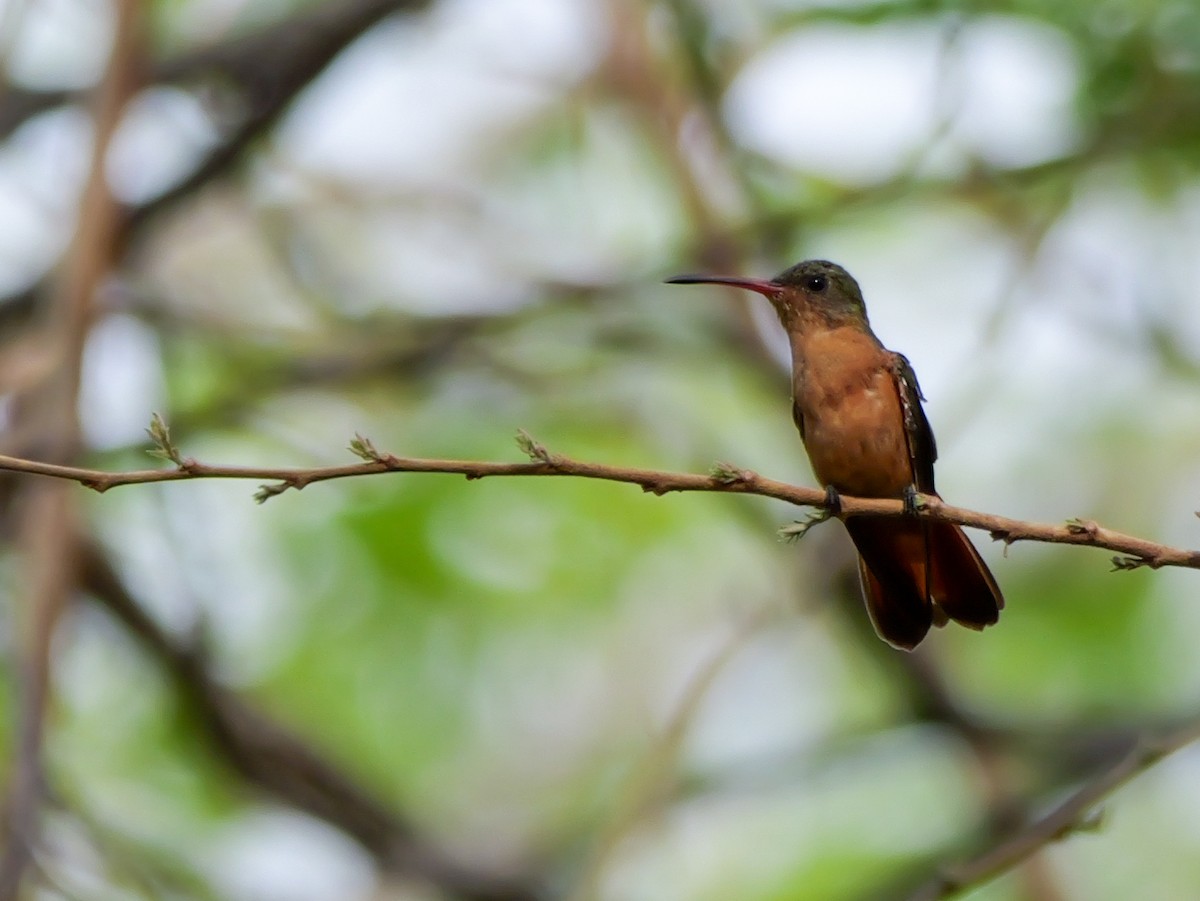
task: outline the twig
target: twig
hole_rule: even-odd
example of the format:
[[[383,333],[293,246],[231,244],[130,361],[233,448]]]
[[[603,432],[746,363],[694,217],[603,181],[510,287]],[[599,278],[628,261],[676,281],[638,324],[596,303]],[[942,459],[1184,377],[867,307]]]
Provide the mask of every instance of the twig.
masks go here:
[[[362,463],[312,468],[261,467],[206,464],[180,455],[177,468],[122,471],[104,471],[0,455],[0,470],[75,481],[100,493],[123,485],[219,478],[262,480],[273,484],[264,485],[255,497],[260,503],[289,489],[301,489],[316,482],[393,472],[460,474],[471,480],[499,476],[565,476],[635,484],[647,492],[662,495],[673,492],[713,492],[743,494],[773,498],[801,506],[824,507],[827,498],[822,490],[788,484],[721,463],[708,475],[613,466],[576,460],[550,452],[535,442],[523,448],[535,459],[524,463],[408,458],[380,452],[359,435],[352,444],[353,451],[364,459]],[[1115,570],[1174,566],[1200,569],[1200,551],[1174,547],[1105,528],[1090,520],[1072,519],[1061,525],[1025,521],[948,505],[936,496],[921,495],[917,515],[987,531],[992,538],[1008,545],[1021,541],[1089,546],[1117,552],[1112,561]],[[891,517],[907,515],[901,500],[843,497],[840,518],[865,515]],[[179,454],[177,449],[159,445],[160,454]]]
[[[1072,796],[1052,811],[991,848],[964,862],[943,869],[938,875],[906,897],[910,901],[938,901],[977,887],[1016,866],[1043,847],[1096,824],[1094,809],[1099,803],[1134,777],[1147,770],[1167,756],[1200,739],[1200,718],[1156,738],[1146,738],[1115,764],[1084,785]]]

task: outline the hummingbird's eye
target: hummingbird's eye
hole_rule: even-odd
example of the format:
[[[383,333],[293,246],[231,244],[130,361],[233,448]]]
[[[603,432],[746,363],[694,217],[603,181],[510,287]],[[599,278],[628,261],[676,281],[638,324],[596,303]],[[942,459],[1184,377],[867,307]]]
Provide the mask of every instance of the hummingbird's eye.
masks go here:
[[[804,281],[804,287],[808,290],[815,293],[823,292],[828,287],[828,281],[825,275],[813,275],[808,277]]]

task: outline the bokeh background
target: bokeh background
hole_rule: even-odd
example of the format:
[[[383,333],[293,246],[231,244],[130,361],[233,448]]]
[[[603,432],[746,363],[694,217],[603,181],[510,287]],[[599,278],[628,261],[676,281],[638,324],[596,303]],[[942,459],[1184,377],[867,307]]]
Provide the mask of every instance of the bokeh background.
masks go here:
[[[572,459],[703,473],[719,459],[797,484],[813,484],[790,414],[785,344],[762,298],[660,284],[680,270],[771,275],[801,258],[833,258],[860,279],[878,335],[914,362],[940,444],[939,488],[951,504],[1054,523],[1077,516],[1172,545],[1200,544],[1200,5],[1188,0],[1004,2],[717,0],[8,0],[0,6],[0,392],[4,453],[113,469],[146,468],[150,412],[161,411],[183,453],[206,462],[308,466],[344,463],[355,431],[397,455],[517,461],[517,428]],[[1200,717],[1200,582],[1188,570],[1112,572],[1107,552],[1051,545],[1000,546],[973,532],[1009,599],[1001,624],[982,635],[950,628],[906,656],[877,641],[860,606],[849,544],[833,522],[789,546],[775,532],[799,514],[784,504],[731,495],[648,496],[629,486],[579,480],[390,475],[319,484],[255,505],[252,482],[215,481],[129,486],[97,496],[76,485],[5,479],[3,735],[7,824],[0,897],[94,899],[612,899],[616,901],[903,898],[942,869],[1001,842],[1161,728]],[[1200,896],[1200,752],[1189,747],[1136,777],[1083,826],[967,896],[973,899],[1188,899]]]

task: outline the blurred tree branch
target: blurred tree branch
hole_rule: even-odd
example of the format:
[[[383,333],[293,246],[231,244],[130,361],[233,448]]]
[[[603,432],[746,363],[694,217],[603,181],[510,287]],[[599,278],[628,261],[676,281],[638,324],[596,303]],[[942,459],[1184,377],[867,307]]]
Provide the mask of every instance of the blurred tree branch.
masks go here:
[[[115,267],[123,232],[117,203],[106,180],[104,161],[128,101],[136,92],[145,51],[140,0],[123,0],[116,4],[115,36],[106,69],[92,100],[93,137],[89,172],[80,205],[80,213],[58,289],[49,295],[50,314],[40,332],[55,364],[14,400],[15,420],[34,446],[53,460],[67,462],[79,456],[82,446],[78,409],[84,348],[94,319],[95,302],[105,280]],[[75,593],[81,533],[76,500],[53,485],[26,485],[18,496],[16,531],[24,552],[22,598],[17,607],[24,614],[15,748],[7,808],[7,843],[0,864],[0,900],[25,896],[25,876],[40,843],[43,799],[46,792],[43,749],[52,670],[52,642],[59,621]]]
[[[170,207],[225,172],[240,159],[244,150],[276,122],[294,98],[332,62],[348,45],[388,15],[402,11],[414,12],[428,7],[432,0],[358,0],[320,5],[312,13],[287,20],[269,31],[250,35],[185,58],[160,72],[164,83],[183,82],[202,76],[231,79],[246,110],[241,120],[190,175],[174,187],[129,213],[133,230],[160,211]]]
[[[415,826],[388,808],[299,737],[268,718],[212,677],[201,647],[185,646],[165,632],[135,599],[99,545],[88,543],[83,550],[81,581],[83,589],[122,623],[168,673],[213,748],[235,772],[265,795],[331,823],[358,841],[375,859],[380,869],[395,876],[420,878],[466,901],[532,901],[539,892],[506,876],[481,873],[450,860],[420,837]]]
[[[765,608],[740,623],[705,662],[701,664],[687,684],[661,732],[653,741],[614,799],[613,808],[587,856],[576,886],[569,896],[570,901],[592,901],[603,897],[602,884],[605,872],[621,843],[652,813],[670,801],[685,740],[713,684],[729,664],[767,624],[769,613]]]
[[[550,452],[522,432],[517,439],[532,461],[523,463],[407,458],[379,452],[360,435],[350,444],[362,463],[310,468],[256,467],[205,464],[180,454],[157,416],[150,432],[161,448],[156,453],[177,464],[174,469],[153,469],[116,472],[82,468],[0,455],[0,470],[75,481],[100,493],[124,485],[217,478],[267,480],[255,496],[259,503],[290,489],[298,490],[321,481],[386,473],[430,473],[457,474],[473,479],[495,476],[568,476],[633,484],[658,495],[674,492],[716,492],[754,495],[782,500],[800,506],[823,508],[812,519],[784,532],[798,536],[824,517],[825,493],[818,489],[791,485],[721,463],[708,475],[668,472],[579,461]],[[1200,551],[1177,548],[1102,527],[1093,521],[1074,519],[1058,525],[1025,521],[948,505],[936,496],[921,495],[918,515],[987,531],[993,539],[1010,544],[1021,541],[1090,546],[1120,553],[1112,559],[1114,570],[1173,566],[1200,569]],[[864,515],[891,517],[908,515],[901,500],[843,497],[841,517]]]
[[[1200,739],[1200,719],[1192,719],[1170,731],[1141,737],[1132,749],[1081,787],[1073,795],[1046,814],[1033,819],[1026,825],[963,862],[940,868],[937,874],[915,890],[899,895],[911,901],[940,901],[978,887],[1015,867],[1049,844],[1097,825],[1094,810],[1104,799],[1136,776],[1144,772],[1166,757]]]
[[[211,80],[237,95],[239,108],[236,122],[189,175],[161,194],[136,207],[125,208],[124,243],[128,243],[147,222],[229,171],[242,157],[247,148],[273,126],[295,97],[327,67],[342,50],[383,18],[395,12],[423,10],[432,0],[350,0],[346,2],[323,4],[307,14],[289,18],[275,26],[164,62],[149,71],[147,84],[187,84]],[[29,117],[74,99],[74,93],[9,91],[0,105],[0,137],[8,134]],[[23,319],[32,311],[47,288],[40,283],[6,300],[0,310],[3,320]]]
[[[350,0],[338,3],[317,5],[304,13],[283,19],[276,24],[220,43],[208,45],[153,64],[146,73],[147,84],[185,85],[206,78],[225,79],[262,103],[296,95],[297,83],[307,83],[339,50],[391,13],[425,9],[431,0]],[[33,116],[79,99],[78,91],[41,91],[9,86],[0,100],[0,139],[6,138]]]

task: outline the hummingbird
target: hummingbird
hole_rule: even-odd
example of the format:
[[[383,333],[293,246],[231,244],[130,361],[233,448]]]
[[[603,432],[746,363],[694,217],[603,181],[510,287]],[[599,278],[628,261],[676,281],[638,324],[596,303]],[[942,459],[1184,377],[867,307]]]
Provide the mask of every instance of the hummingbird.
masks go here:
[[[898,649],[913,650],[933,625],[944,626],[950,619],[975,631],[997,622],[1004,600],[994,577],[962,529],[957,524],[917,517],[917,493],[936,496],[933,465],[938,455],[933,433],[922,407],[923,396],[908,358],[883,346],[870,327],[860,285],[843,267],[824,260],[799,262],[770,280],[716,275],[682,275],[666,280],[672,284],[718,284],[749,290],[768,298],[789,338],[792,360],[792,412],[814,474],[825,489],[827,510],[840,514],[840,495],[903,499],[908,516],[887,518],[850,515],[842,520],[857,550],[860,581],[868,614],[880,638]]]

